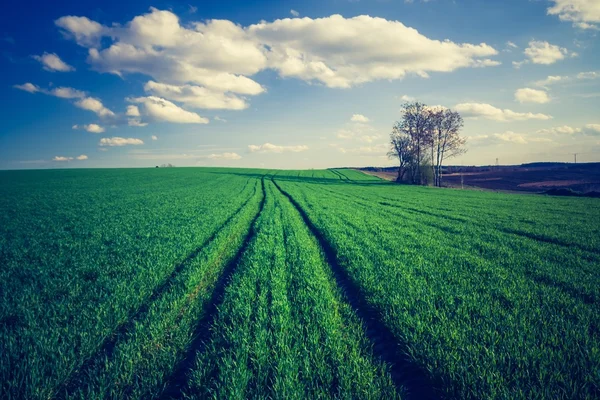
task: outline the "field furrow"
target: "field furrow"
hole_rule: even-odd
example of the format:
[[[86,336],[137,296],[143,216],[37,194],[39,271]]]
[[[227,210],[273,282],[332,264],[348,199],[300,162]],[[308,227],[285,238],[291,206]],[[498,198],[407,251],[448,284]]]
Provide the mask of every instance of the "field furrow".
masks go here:
[[[385,364],[372,355],[372,345],[364,333],[363,323],[344,300],[315,237],[311,233],[298,212],[273,184],[269,184],[265,209],[259,221],[258,232],[227,290],[205,352],[199,352],[195,368],[190,375],[189,396],[195,398],[230,398],[234,399],[255,398],[395,398],[404,389],[395,387]]]

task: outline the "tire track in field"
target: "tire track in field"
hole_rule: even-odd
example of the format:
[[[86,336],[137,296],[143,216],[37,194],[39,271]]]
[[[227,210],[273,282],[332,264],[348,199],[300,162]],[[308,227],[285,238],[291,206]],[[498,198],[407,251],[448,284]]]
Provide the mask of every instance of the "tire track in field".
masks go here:
[[[342,182],[346,181],[350,182],[350,181],[347,177],[343,175],[339,172],[338,171],[333,169],[329,169],[329,171],[330,171],[339,177]]]
[[[250,225],[250,230],[236,254],[227,265],[216,282],[210,299],[202,317],[198,322],[193,335],[194,338],[191,343],[182,360],[176,367],[171,375],[167,380],[167,384],[160,397],[160,398],[179,399],[183,398],[185,393],[189,387],[188,374],[193,368],[197,352],[203,351],[210,340],[211,332],[211,327],[215,322],[218,312],[218,308],[223,301],[225,290],[240,262],[243,255],[247,250],[251,242],[257,233],[256,224],[264,208],[266,196],[266,191],[263,177],[261,180],[262,196],[258,212],[254,217]]]
[[[407,345],[399,341],[388,328],[377,317],[377,311],[369,305],[358,285],[354,283],[343,267],[338,263],[335,249],[329,243],[318,229],[312,222],[304,210],[294,198],[277,184],[275,180],[271,179],[281,194],[285,196],[299,213],[309,230],[313,234],[322,250],[326,260],[333,273],[335,280],[346,300],[352,307],[357,315],[361,320],[365,328],[365,335],[373,345],[373,353],[384,362],[389,365],[392,379],[399,393],[405,392],[410,399],[435,399],[439,398],[434,392],[429,376],[402,352]]]
[[[239,207],[199,246],[186,256],[184,260],[177,264],[168,277],[156,286],[148,298],[134,311],[130,315],[125,321],[117,326],[101,343],[98,349],[89,357],[83,362],[82,366],[68,376],[66,380],[55,389],[56,398],[60,398],[62,394],[68,393],[73,387],[97,361],[103,357],[110,358],[114,349],[120,338],[122,337],[134,328],[136,321],[142,319],[149,310],[151,304],[155,301],[173,285],[177,277],[192,260],[197,257],[200,253],[209,243],[213,241],[221,230],[230,223],[239,212],[246,207],[256,194],[256,186],[253,194]],[[263,203],[264,201],[264,186],[263,188]]]

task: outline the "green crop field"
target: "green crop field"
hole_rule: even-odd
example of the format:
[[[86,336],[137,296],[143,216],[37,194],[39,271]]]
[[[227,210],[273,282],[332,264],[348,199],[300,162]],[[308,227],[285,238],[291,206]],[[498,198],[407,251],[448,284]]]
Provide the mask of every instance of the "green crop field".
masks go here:
[[[589,399],[600,398],[600,203],[599,199],[508,194],[396,185],[349,169],[296,171],[204,168],[0,171],[0,399],[144,399],[148,398],[309,399]]]

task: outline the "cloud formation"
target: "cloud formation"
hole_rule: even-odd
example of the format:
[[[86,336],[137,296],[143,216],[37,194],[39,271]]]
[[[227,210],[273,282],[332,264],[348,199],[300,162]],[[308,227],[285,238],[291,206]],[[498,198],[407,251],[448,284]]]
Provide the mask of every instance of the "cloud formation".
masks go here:
[[[249,145],[248,148],[249,152],[254,153],[274,153],[295,152],[300,152],[308,150],[308,146],[304,145],[288,146],[276,145],[269,143],[265,143],[261,145]]]
[[[552,118],[551,116],[545,114],[528,112],[526,113],[516,112],[509,109],[501,109],[485,103],[462,103],[455,106],[456,111],[460,112],[465,118],[484,118],[497,121],[521,121],[533,119],[540,120],[548,120]]]
[[[557,15],[561,21],[567,21],[572,22],[575,27],[582,29],[598,29],[598,25],[600,24],[600,6],[597,0],[550,0],[555,4],[547,10],[549,15]]]
[[[369,118],[366,117],[366,116],[359,114],[355,114],[351,117],[351,121],[354,122],[366,123],[369,122]]]
[[[241,104],[232,94],[256,95],[263,92],[261,85],[248,77],[266,69],[273,69],[283,77],[293,77],[309,82],[318,82],[329,87],[344,88],[380,79],[400,79],[409,74],[427,77],[430,72],[449,72],[461,68],[494,66],[500,63],[489,58],[498,52],[487,44],[455,43],[449,40],[442,41],[429,38],[399,22],[364,15],[351,18],[334,15],[323,18],[287,18],[243,27],[227,20],[210,20],[182,26],[177,16],[169,11],[152,8],[147,14],[137,16],[124,25],[104,26],[85,17],[66,16],[54,21],[64,34],[89,50],[88,62],[96,71],[116,74],[139,73],[152,77],[155,83],[184,87],[188,95],[198,92],[193,98],[215,97],[209,101],[196,100],[198,107],[233,104],[239,109]],[[107,38],[108,46],[102,46],[102,38]]]
[[[67,72],[74,71],[75,68],[62,61],[58,55],[54,53],[50,53],[44,52],[43,55],[39,56],[36,55],[32,57],[43,65],[43,69],[52,72]]]
[[[549,103],[550,99],[546,91],[528,88],[521,88],[516,91],[514,96],[515,100],[521,103],[540,103],[538,104]]]
[[[145,143],[141,139],[131,138],[114,137],[110,138],[104,138],[100,139],[99,146],[108,146],[113,147],[117,146],[136,145],[142,145]]]
[[[131,102],[141,104],[143,109],[143,115],[148,118],[155,121],[162,122],[182,123],[205,124],[209,123],[209,120],[193,112],[188,111],[165,99],[154,96],[150,96],[146,97],[140,97],[128,99]]]
[[[102,133],[106,130],[101,126],[97,124],[95,124],[91,123],[93,124],[81,125],[82,126],[77,125],[73,125],[72,129],[83,129],[89,132],[94,133]]]
[[[206,156],[206,158],[213,159],[235,160],[238,160],[242,158],[239,154],[232,152],[224,152],[226,153],[211,154]]]

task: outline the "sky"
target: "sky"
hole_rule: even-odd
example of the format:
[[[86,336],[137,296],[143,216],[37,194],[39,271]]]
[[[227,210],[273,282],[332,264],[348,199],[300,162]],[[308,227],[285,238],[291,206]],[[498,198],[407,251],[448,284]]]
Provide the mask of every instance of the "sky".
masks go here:
[[[178,166],[219,166],[300,169],[351,166],[394,166],[387,156],[390,129],[401,117],[401,104],[416,100],[457,110],[466,119],[461,134],[467,138],[467,153],[446,163],[467,165],[516,164],[541,161],[573,161],[576,153],[578,162],[600,161],[600,0],[403,0],[185,1],[86,1],[36,2],[26,0],[5,5],[0,18],[0,169],[147,167],[168,163]]]

